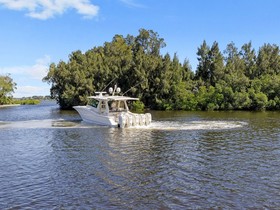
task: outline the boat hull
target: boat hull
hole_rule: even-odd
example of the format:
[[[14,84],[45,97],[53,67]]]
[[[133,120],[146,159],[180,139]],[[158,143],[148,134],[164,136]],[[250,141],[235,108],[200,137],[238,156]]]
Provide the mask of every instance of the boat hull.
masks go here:
[[[125,111],[121,112],[101,113],[97,111],[97,109],[90,106],[74,106],[73,108],[77,111],[83,120],[84,121],[88,123],[99,125],[114,127],[118,127],[122,128],[129,127],[144,126],[148,126],[151,122],[152,118],[150,113],[142,114],[136,114],[129,112]]]
[[[107,126],[116,127],[118,126],[118,122],[116,121],[116,117],[112,115],[112,116],[104,114],[100,114],[95,112],[94,110],[95,109],[88,106],[74,106],[73,108],[77,111],[83,120],[83,121],[94,124]]]

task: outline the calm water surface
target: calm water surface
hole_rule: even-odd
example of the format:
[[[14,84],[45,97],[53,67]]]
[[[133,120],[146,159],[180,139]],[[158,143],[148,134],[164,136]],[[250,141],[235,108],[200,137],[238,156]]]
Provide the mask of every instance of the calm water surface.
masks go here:
[[[233,209],[280,209],[280,112],[152,112],[154,121],[149,128],[121,129],[89,125],[82,122],[78,114],[74,111],[60,111],[53,102],[45,102],[39,105],[0,108],[0,209],[208,209],[212,208]]]

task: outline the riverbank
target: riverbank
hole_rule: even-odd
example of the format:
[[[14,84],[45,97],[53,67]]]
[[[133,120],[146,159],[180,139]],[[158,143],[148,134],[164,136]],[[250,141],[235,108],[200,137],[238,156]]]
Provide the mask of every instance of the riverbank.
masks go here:
[[[9,107],[16,106],[20,106],[22,104],[6,104],[4,105],[0,105],[0,108]]]

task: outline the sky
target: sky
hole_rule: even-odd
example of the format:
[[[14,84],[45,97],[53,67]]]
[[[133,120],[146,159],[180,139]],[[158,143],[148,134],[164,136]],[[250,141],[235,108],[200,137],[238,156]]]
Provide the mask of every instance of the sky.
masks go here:
[[[37,95],[45,96],[50,94],[50,85],[41,81],[47,74],[50,63],[57,63],[62,60],[67,62],[70,53],[79,49],[84,52],[96,46],[101,46],[106,42],[110,42],[116,34],[137,36],[140,29],[154,30],[165,40],[166,47],[161,50],[162,55],[169,53],[172,57],[176,52],[181,62],[188,58],[194,72],[197,66],[197,51],[204,39],[210,47],[214,41],[218,42],[221,51],[223,52],[228,44],[232,42],[240,49],[242,45],[251,41],[253,46],[257,50],[265,43],[280,45],[280,0],[275,0],[140,0],[0,0],[0,75],[10,75],[17,84],[17,88],[13,94],[14,97],[27,97]]]

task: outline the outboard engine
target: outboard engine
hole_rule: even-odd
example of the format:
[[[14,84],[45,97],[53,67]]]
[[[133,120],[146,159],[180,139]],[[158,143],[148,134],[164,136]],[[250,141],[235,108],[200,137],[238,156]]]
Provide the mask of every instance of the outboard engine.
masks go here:
[[[133,120],[132,115],[128,114],[126,115],[127,121],[127,127],[131,127],[133,124]]]
[[[123,114],[119,115],[118,123],[118,127],[122,128],[134,126],[142,126],[149,125],[151,123],[152,119],[152,117],[150,113],[142,114],[123,113],[121,113]]]
[[[146,125],[149,125],[151,123],[152,119],[152,117],[150,113],[146,113],[145,115],[146,119],[145,118],[146,122]]]
[[[140,122],[140,116],[137,114],[134,115],[135,124],[133,125],[138,126],[139,126]]]
[[[145,125],[145,114],[140,114],[140,118],[139,122],[140,120],[139,125],[141,126]]]
[[[120,128],[124,128],[126,126],[127,118],[125,114],[121,114],[120,116],[119,114],[119,124],[118,124]]]

